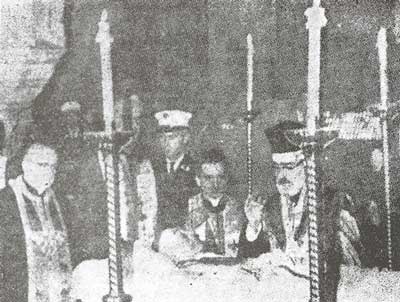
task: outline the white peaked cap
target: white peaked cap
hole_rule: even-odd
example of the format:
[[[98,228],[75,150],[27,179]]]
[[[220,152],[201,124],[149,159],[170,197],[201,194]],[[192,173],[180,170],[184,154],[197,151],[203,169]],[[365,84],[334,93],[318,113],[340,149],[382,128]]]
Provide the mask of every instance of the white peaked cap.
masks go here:
[[[62,112],[75,111],[80,111],[81,109],[81,107],[79,103],[74,101],[69,101],[67,102],[66,102],[62,105],[61,110]]]
[[[172,130],[177,128],[178,129],[189,128],[189,123],[192,117],[191,113],[179,110],[167,110],[159,112],[158,111],[155,115],[155,119],[156,118],[158,122],[158,126],[166,130]]]

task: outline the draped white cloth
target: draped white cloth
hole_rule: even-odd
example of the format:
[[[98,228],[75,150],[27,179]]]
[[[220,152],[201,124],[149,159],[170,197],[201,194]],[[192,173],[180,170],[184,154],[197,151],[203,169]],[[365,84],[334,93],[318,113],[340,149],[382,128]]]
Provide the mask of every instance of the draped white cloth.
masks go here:
[[[137,246],[133,258],[133,271],[131,268],[124,281],[125,291],[133,296],[133,301],[149,302],[153,301],[170,302],[188,301],[201,302],[206,301],[211,302],[260,301],[279,302],[284,301],[303,302],[308,300],[309,292],[309,283],[307,279],[295,276],[285,269],[274,267],[261,257],[248,264],[224,265],[196,264],[180,269],[175,266],[165,257],[148,249]],[[396,285],[400,276],[400,272],[379,272],[371,270],[365,270],[355,267],[343,267],[341,284],[338,295],[338,302],[353,302],[357,301],[368,302],[394,302],[400,295],[400,288]],[[74,270],[74,297],[79,298],[86,302],[98,302],[108,291],[108,281],[107,260],[91,260],[82,263]]]

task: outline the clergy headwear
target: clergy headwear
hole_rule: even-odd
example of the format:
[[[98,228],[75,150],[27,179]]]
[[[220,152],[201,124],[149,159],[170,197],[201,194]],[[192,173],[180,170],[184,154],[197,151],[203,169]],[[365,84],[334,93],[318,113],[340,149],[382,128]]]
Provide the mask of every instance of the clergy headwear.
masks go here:
[[[162,111],[155,114],[155,118],[157,119],[159,128],[161,131],[168,132],[176,130],[187,129],[189,128],[189,123],[191,119],[192,115],[191,113],[183,111],[177,110],[164,110],[166,111]]]
[[[265,130],[265,133],[269,141],[270,142],[273,160],[274,162],[283,163],[292,163],[304,159],[302,152],[299,146],[292,142],[288,137],[287,132],[293,130],[300,130],[306,128],[303,124],[298,122],[287,120],[288,121],[283,121],[272,127]]]
[[[210,148],[212,149],[205,150],[202,155],[201,162],[202,163],[215,163],[224,162],[226,158],[222,150],[218,148]]]

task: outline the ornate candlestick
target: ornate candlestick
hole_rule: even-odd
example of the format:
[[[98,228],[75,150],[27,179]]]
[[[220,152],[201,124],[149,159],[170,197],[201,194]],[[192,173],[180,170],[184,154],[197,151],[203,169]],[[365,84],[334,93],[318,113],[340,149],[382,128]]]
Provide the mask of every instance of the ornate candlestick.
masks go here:
[[[387,50],[386,29],[381,27],[378,34],[377,44],[379,60],[380,64],[380,83],[381,105],[381,120],[382,130],[383,148],[384,168],[385,190],[385,194],[387,229],[387,241],[388,263],[388,269],[392,271],[392,251],[391,228],[391,213],[390,190],[389,150],[388,135],[387,117],[388,109],[388,82],[386,70],[387,70]]]
[[[253,63],[254,49],[253,42],[251,34],[247,34],[247,47],[248,51],[247,62],[247,79],[248,77],[247,86],[247,113],[246,117],[247,125],[247,172],[248,192],[248,196],[252,195],[252,135],[252,123],[254,116],[252,109],[253,93]]]
[[[306,26],[309,32],[308,65],[308,87],[307,110],[307,125],[306,129],[307,143],[311,148],[310,152],[306,158],[307,169],[306,169],[308,200],[309,222],[309,254],[310,276],[310,302],[318,302],[320,301],[319,246],[318,230],[317,191],[318,184],[317,182],[315,160],[315,150],[317,123],[319,119],[319,104],[320,72],[321,28],[325,26],[327,22],[324,13],[324,9],[320,7],[320,0],[313,0],[313,6],[307,9],[305,13],[307,17],[307,22]]]
[[[111,46],[113,39],[110,34],[110,27],[107,21],[107,11],[103,10],[99,25],[99,30],[96,37],[96,41],[100,46],[102,78],[103,109],[105,126],[105,132],[95,134],[95,136],[100,137],[102,141],[101,146],[103,153],[106,180],[107,192],[108,224],[109,248],[109,294],[103,297],[104,302],[128,302],[132,300],[131,296],[125,294],[123,289],[122,266],[121,252],[120,213],[119,186],[119,163],[117,149],[114,142],[115,133],[113,133],[112,125],[114,117],[113,86],[112,79],[111,50]]]

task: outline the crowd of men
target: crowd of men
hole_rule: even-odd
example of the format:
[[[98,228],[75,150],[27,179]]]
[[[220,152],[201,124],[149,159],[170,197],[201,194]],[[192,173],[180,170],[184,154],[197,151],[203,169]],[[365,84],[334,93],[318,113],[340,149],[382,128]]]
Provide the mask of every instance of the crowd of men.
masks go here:
[[[202,255],[234,258],[239,261],[269,253],[280,256],[273,261],[306,267],[308,262],[308,218],[305,153],[287,137],[288,131],[303,129],[304,125],[293,121],[283,121],[264,131],[272,149],[272,158],[278,194],[269,196],[251,195],[244,202],[228,194],[230,163],[219,146],[204,150],[196,158],[189,153],[191,113],[178,110],[164,110],[156,113],[158,142],[155,148],[144,143],[140,124],[141,108],[137,96],[130,97],[132,113],[129,124],[132,136],[115,143],[120,145],[119,159],[119,193],[121,204],[121,232],[124,254],[131,254],[136,243],[170,257],[177,265],[189,259],[200,259]],[[25,140],[17,161],[8,165],[17,171],[6,175],[16,175],[7,181],[7,186],[0,193],[0,297],[0,301],[68,301],[71,288],[70,277],[73,268],[85,260],[106,258],[108,250],[107,225],[106,178],[105,167],[109,156],[99,146],[99,141],[85,138],[79,104],[68,101],[62,108],[64,128],[68,130],[62,141],[54,142],[43,134],[36,134]],[[331,181],[318,172],[318,219],[322,284],[321,293],[325,301],[335,301],[340,264],[382,266],[380,262],[371,261],[377,252],[366,250],[360,236],[365,233],[345,203],[350,197],[340,192]],[[89,116],[86,127],[93,131],[101,131],[102,125],[98,118]],[[124,120],[116,120],[115,127],[117,131],[124,127]],[[380,224],[379,218],[371,217],[373,224]]]

